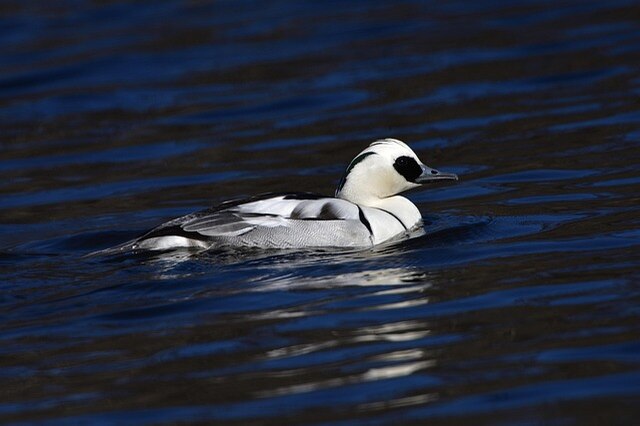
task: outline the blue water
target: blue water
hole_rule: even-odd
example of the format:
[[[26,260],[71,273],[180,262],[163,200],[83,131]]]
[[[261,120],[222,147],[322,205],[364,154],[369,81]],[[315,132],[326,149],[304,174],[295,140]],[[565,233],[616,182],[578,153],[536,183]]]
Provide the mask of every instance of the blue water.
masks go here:
[[[173,0],[135,4],[112,1],[4,1],[0,10],[0,422],[60,424],[96,423],[355,424],[637,424],[640,389],[640,104],[640,26],[636,4],[628,1],[404,2],[218,2]],[[459,183],[428,186],[407,194],[423,212],[426,235],[367,251],[215,251],[195,256],[180,252],[160,255],[84,256],[125,241],[166,220],[237,197],[273,191],[308,191],[331,194],[348,162],[372,140],[387,137],[405,139],[428,165],[460,174]]]

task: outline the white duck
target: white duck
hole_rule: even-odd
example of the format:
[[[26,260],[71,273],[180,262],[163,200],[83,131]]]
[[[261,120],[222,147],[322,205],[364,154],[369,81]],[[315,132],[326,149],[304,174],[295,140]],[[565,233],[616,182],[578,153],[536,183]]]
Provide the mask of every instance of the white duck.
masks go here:
[[[295,248],[312,247],[344,247],[363,248],[382,243],[421,226],[421,215],[417,207],[409,200],[397,194],[432,181],[459,179],[455,174],[440,172],[423,164],[406,144],[396,139],[384,139],[374,142],[351,161],[335,192],[335,197],[323,196],[310,193],[270,193],[239,201],[228,201],[218,206],[169,221],[155,228],[138,238],[114,249],[121,250],[162,250],[183,247],[202,249],[223,247]]]

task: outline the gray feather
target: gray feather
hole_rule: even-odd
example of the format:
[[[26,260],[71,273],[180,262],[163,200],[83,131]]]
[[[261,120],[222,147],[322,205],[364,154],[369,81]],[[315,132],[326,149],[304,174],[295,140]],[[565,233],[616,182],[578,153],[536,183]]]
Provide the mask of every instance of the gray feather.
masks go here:
[[[357,205],[341,199],[317,197],[313,199],[288,198],[282,195],[245,202],[237,202],[178,218],[164,224],[142,237],[138,241],[165,236],[178,235],[200,241],[208,241],[212,247],[233,246],[278,247],[331,246],[363,247],[372,245],[372,237],[368,228],[361,222]]]

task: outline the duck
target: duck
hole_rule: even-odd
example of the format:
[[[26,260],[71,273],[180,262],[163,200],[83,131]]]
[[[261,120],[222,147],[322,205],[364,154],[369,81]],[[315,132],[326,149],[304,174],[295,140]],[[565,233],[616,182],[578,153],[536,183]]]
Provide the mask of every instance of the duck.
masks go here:
[[[230,247],[273,249],[319,248],[369,248],[408,234],[422,225],[422,215],[414,203],[399,194],[432,182],[458,180],[458,176],[426,166],[409,146],[398,139],[387,138],[374,141],[350,162],[339,182],[334,197],[307,192],[267,193],[243,199],[227,201],[219,205],[168,221],[150,230],[139,237],[116,248],[117,251],[130,250],[167,250],[183,248],[202,250]]]

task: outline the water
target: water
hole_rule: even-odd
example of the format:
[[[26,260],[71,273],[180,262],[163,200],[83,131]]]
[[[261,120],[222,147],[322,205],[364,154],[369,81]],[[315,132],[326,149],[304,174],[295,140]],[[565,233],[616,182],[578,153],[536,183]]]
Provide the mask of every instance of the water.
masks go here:
[[[640,389],[640,237],[640,106],[640,28],[637,5],[628,1],[421,2],[247,2],[161,1],[134,5],[112,1],[4,1],[0,6],[0,318],[0,421],[61,424],[217,422],[229,424],[377,424],[382,423],[481,424],[637,424]],[[392,136],[407,141],[427,164],[460,174],[461,182],[427,187],[408,194],[424,213],[426,236],[363,252],[228,252],[203,255],[83,257],[87,253],[118,244],[166,220],[228,199],[268,191],[302,190],[331,194],[349,160],[373,139]]]

